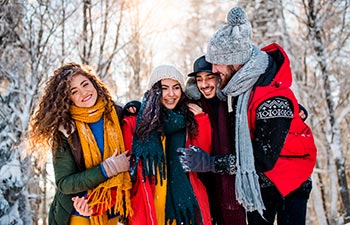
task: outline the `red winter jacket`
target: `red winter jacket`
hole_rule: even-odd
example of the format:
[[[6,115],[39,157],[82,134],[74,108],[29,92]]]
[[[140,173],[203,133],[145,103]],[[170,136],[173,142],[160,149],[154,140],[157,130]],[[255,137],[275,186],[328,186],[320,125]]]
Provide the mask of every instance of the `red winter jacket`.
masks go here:
[[[284,57],[284,61],[270,85],[264,86],[258,86],[252,91],[248,111],[248,118],[252,139],[254,135],[256,116],[256,109],[261,103],[270,98],[279,96],[284,97],[290,100],[293,106],[293,116],[290,128],[283,147],[275,165],[270,171],[265,172],[265,174],[274,184],[283,196],[285,196],[299,187],[302,183],[306,181],[311,174],[315,165],[316,159],[316,148],[311,130],[302,120],[299,115],[299,106],[296,98],[290,88],[292,81],[292,76],[288,57],[282,48],[278,44],[274,43],[262,49],[262,50],[267,52],[280,51]]]
[[[150,184],[146,178],[146,181],[142,181],[141,166],[137,167],[138,172],[137,179],[133,187],[131,202],[134,214],[129,220],[131,225],[162,225],[157,222],[155,209],[153,201],[153,195],[154,185]],[[198,136],[191,140],[187,139],[186,148],[191,144],[197,146],[210,153],[212,142],[212,130],[210,124],[209,118],[207,114],[202,113],[195,116],[195,118],[198,124]],[[201,211],[203,225],[211,225],[211,217],[207,193],[205,187],[196,174],[198,173],[190,172],[188,176]],[[124,138],[125,148],[127,150],[132,150],[132,142],[134,130],[136,126],[136,116],[128,116],[123,119],[122,128]]]

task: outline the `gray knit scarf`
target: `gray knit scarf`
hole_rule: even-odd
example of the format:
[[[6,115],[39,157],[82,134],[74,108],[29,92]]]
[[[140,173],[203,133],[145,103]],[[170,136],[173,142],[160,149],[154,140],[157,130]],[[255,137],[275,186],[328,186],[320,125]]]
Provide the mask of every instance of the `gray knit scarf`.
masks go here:
[[[252,55],[249,61],[238,71],[234,75],[229,82],[226,87],[222,90],[224,94],[228,96],[228,103],[229,111],[232,111],[232,97],[238,96],[236,115],[235,121],[236,119],[235,137],[236,141],[235,145],[236,151],[236,166],[237,170],[235,188],[237,200],[248,211],[253,211],[257,210],[262,216],[265,208],[262,198],[257,174],[255,170],[252,143],[249,129],[247,116],[248,102],[252,88],[259,78],[265,71],[268,65],[268,55],[257,47],[253,45]]]

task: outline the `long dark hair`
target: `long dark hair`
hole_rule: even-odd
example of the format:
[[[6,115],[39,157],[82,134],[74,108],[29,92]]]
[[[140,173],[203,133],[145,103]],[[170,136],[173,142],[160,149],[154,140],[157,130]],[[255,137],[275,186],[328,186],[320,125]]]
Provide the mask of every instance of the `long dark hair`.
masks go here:
[[[68,63],[58,68],[57,68],[47,82],[45,87],[44,92],[39,101],[36,109],[31,117],[29,127],[27,138],[28,142],[27,151],[33,150],[34,151],[44,151],[51,147],[52,151],[55,151],[57,142],[59,125],[60,126],[64,127],[67,132],[71,134],[73,120],[70,113],[70,106],[72,102],[70,98],[70,88],[72,77],[78,74],[85,76],[90,80],[96,89],[99,97],[106,103],[112,101],[112,97],[107,87],[96,75],[94,71],[90,66],[73,63]]]
[[[149,135],[152,131],[156,131],[163,135],[164,134],[163,123],[167,118],[166,109],[161,102],[162,92],[161,81],[159,81],[153,85],[152,88],[145,93],[143,101],[143,104],[146,104],[144,108],[141,113],[141,119],[138,124],[135,131],[136,135],[142,140]],[[194,117],[194,114],[189,110],[188,106],[189,100],[181,89],[182,94],[180,99],[177,105],[173,110],[180,113],[185,116],[186,124],[186,129],[190,138],[195,137],[198,133],[198,125]]]

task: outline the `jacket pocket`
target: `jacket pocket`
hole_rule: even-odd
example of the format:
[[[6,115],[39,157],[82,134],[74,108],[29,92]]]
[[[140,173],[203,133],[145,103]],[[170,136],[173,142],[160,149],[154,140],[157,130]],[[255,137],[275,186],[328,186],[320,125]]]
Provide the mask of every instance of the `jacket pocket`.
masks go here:
[[[313,155],[316,151],[316,147],[314,143],[314,140],[312,132],[310,128],[300,119],[293,119],[296,121],[292,121],[291,127],[288,134],[283,148],[281,152],[280,156],[285,157],[305,157],[303,156]]]

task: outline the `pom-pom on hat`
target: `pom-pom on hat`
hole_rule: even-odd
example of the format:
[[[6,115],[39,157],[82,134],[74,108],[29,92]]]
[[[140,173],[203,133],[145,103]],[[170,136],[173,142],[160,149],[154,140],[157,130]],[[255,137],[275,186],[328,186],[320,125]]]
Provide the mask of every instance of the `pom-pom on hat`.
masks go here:
[[[184,79],[184,77],[182,73],[175,67],[171,65],[161,65],[159,66],[158,66],[153,70],[149,79],[148,86],[148,90],[150,90],[154,84],[163,79],[165,79],[169,78],[175,80],[179,82],[182,89],[183,90],[185,90]]]
[[[229,12],[227,16],[227,24],[215,33],[209,42],[207,48],[207,52],[205,56],[207,61],[213,64],[237,65],[241,65],[246,63],[250,59],[252,52],[252,45],[251,41],[252,37],[252,28],[250,23],[247,18],[245,11],[240,7],[233,7]]]

